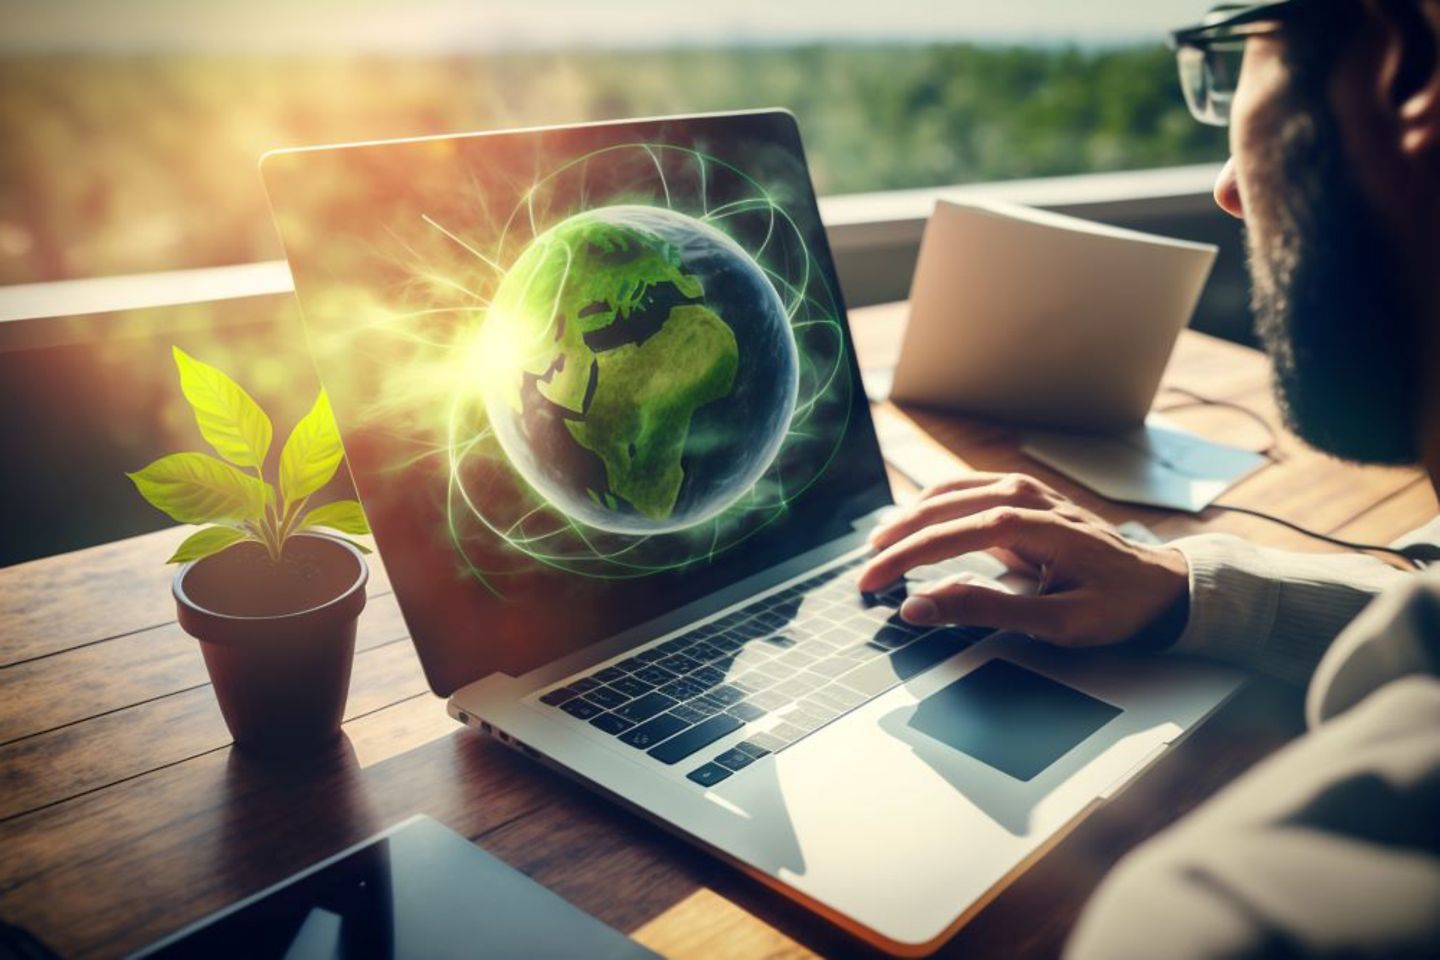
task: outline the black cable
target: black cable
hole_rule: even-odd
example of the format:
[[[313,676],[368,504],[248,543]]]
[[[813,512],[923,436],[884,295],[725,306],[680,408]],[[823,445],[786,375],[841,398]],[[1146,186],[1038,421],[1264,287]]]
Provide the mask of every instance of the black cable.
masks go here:
[[[1336,546],[1352,550],[1385,554],[1401,559],[1414,569],[1424,569],[1425,565],[1419,557],[1413,556],[1404,550],[1390,547],[1349,541],[1311,530],[1286,519],[1254,509],[1227,504],[1211,503],[1207,509],[1243,514],[1280,525],[1304,536]]]
[[[1155,409],[1157,413],[1162,413],[1199,406],[1213,406],[1238,412],[1257,424],[1264,430],[1268,439],[1267,445],[1257,452],[1273,462],[1282,462],[1283,458],[1278,450],[1280,439],[1276,430],[1265,417],[1256,411],[1238,402],[1210,397],[1185,388],[1166,385],[1162,390],[1190,398],[1190,402],[1171,405]]]
[[[1379,553],[1398,558],[1414,569],[1425,569],[1426,564],[1440,557],[1440,552],[1433,545],[1416,544],[1411,552],[1392,547],[1348,541],[1309,529],[1284,518],[1250,508],[1212,502],[1207,509],[1243,514],[1280,525],[1303,536],[1346,549],[1363,552]],[[1280,437],[1276,430],[1261,414],[1237,402],[1209,397],[1185,388],[1167,385],[1164,390],[1191,398],[1192,402],[1159,408],[1157,413],[1197,406],[1213,406],[1233,410],[1246,416],[1264,429],[1269,440],[1268,446],[1258,452],[1273,463],[1279,463],[1283,459],[1278,451]]]

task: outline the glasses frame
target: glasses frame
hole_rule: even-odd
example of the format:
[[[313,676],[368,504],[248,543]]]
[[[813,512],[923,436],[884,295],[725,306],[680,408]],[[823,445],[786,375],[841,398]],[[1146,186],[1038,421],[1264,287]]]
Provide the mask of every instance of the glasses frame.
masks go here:
[[[1249,37],[1274,33],[1313,4],[1304,0],[1277,0],[1259,4],[1225,4],[1213,9],[1202,24],[1173,31],[1169,37],[1169,46],[1176,54],[1182,89],[1187,105],[1195,119],[1207,125],[1227,127],[1233,88],[1218,96],[1212,79],[1215,74],[1210,57],[1220,52],[1243,54],[1244,41]],[[1233,70],[1233,83],[1238,84],[1239,66]]]

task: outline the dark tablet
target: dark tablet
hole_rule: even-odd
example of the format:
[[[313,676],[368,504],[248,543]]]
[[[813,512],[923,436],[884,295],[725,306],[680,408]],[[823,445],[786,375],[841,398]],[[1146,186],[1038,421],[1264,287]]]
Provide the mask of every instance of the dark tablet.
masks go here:
[[[149,947],[137,956],[163,958],[198,957],[283,958],[287,960],[480,957],[493,958],[654,958],[653,953],[595,919],[430,818],[419,815]]]

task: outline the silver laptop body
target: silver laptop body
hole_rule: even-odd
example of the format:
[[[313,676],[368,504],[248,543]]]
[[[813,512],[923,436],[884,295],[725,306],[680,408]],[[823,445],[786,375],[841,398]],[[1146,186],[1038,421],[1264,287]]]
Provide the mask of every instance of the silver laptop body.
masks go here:
[[[862,597],[853,586],[867,531],[891,499],[794,120],[780,110],[277,151],[262,168],[293,271],[311,348],[345,436],[350,466],[430,682],[454,717],[622,802],[885,950],[904,955],[931,951],[1071,827],[1218,707],[1242,682],[1237,672],[1180,659],[1073,653],[976,627],[911,628],[895,612],[912,582],[967,572],[995,578],[997,588],[1025,589],[985,555],[918,570],[885,594]]]

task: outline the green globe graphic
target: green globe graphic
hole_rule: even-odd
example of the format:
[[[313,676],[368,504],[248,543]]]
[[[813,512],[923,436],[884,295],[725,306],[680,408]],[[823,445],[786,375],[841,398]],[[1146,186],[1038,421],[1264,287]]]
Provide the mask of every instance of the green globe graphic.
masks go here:
[[[525,248],[498,286],[481,333],[483,403],[496,435],[513,468],[551,505],[582,524],[613,533],[644,535],[683,530],[718,514],[749,492],[771,465],[789,429],[798,390],[798,350],[779,294],[754,259],[728,236],[696,218],[663,208],[619,204],[574,215],[539,235]]]

